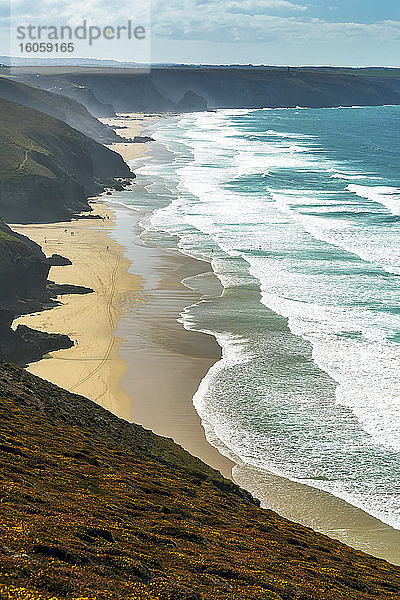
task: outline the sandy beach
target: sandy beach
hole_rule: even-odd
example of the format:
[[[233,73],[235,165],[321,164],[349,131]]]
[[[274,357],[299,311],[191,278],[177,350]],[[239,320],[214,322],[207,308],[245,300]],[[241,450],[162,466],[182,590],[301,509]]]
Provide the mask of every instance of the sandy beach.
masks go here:
[[[233,480],[260,499],[263,507],[272,509],[284,516],[369,553],[400,565],[400,532],[335,496],[246,465],[233,463],[223,457],[205,441],[204,430],[192,403],[192,398],[202,378],[220,356],[220,349],[213,336],[185,330],[176,319],[183,308],[199,300],[199,296],[179,281],[198,273],[210,271],[208,263],[168,251],[143,245],[140,238],[141,229],[138,224],[140,213],[111,203],[116,215],[116,223],[129,223],[129,228],[122,225],[110,233],[123,247],[136,272],[142,276],[145,301],[141,306],[126,306],[117,326],[117,335],[125,340],[120,347],[120,354],[128,365],[121,382],[123,389],[132,399],[133,420],[161,435],[171,437],[185,448],[229,477],[233,466]],[[217,295],[222,291],[215,283],[216,278],[210,277],[201,287],[203,295]]]
[[[21,317],[14,322],[14,327],[21,323],[40,330],[68,334],[76,342],[73,348],[52,353],[50,357],[29,366],[29,371],[73,392],[89,397],[122,418],[131,419],[130,400],[120,388],[119,382],[127,364],[118,356],[119,339],[113,335],[117,321],[122,311],[122,302],[128,298],[131,302],[140,301],[141,279],[128,272],[129,263],[122,253],[122,248],[107,236],[106,231],[112,224],[112,214],[103,204],[95,204],[94,213],[110,218],[106,221],[90,219],[55,224],[14,226],[14,229],[41,244],[47,255],[58,253],[72,260],[72,266],[52,267],[49,277],[52,281],[90,287],[95,292],[83,295],[67,295],[58,297],[59,305],[53,309]]]
[[[53,382],[62,387],[90,398],[124,419],[135,422],[159,434],[172,438],[191,453],[231,478],[234,464],[207,443],[201,422],[192,404],[192,398],[202,378],[220,356],[220,348],[212,336],[185,330],[177,319],[183,308],[199,300],[200,295],[182,284],[182,279],[211,270],[209,264],[165,249],[145,246],[141,240],[140,213],[113,203],[113,196],[107,196],[107,208],[102,202],[95,204],[95,211],[108,218],[104,220],[77,220],[70,223],[19,226],[13,228],[39,242],[48,256],[55,252],[70,258],[73,263],[71,267],[52,267],[49,278],[59,283],[69,283],[92,287],[95,293],[83,296],[70,295],[59,298],[60,305],[55,309],[22,317],[16,321],[37,329],[68,334],[77,342],[73,349],[52,353],[50,357],[29,366],[29,371]],[[235,480],[261,498],[264,505],[290,518],[392,562],[400,563],[400,533],[356,508],[325,493],[243,466],[234,468]],[[104,120],[111,125],[126,123],[126,137],[140,134],[144,125],[139,114]],[[146,145],[129,143],[111,146],[128,161],[141,155]],[[204,288],[203,294],[218,294],[219,290],[210,277],[210,289]]]
[[[155,114],[134,113],[136,114],[118,114],[113,118],[103,118],[99,120],[113,128],[120,137],[130,140],[136,136],[140,136],[147,122],[156,120],[160,115]],[[109,148],[120,154],[128,164],[130,160],[140,158],[146,149],[146,144],[142,143],[135,143],[129,142],[125,143],[121,142],[108,145]]]
[[[21,317],[14,321],[14,327],[21,323],[43,331],[67,334],[76,342],[73,348],[56,352],[28,367],[29,371],[66,389],[91,399],[122,418],[138,423],[164,436],[171,437],[191,453],[230,477],[234,464],[208,444],[199,418],[192,404],[192,398],[202,378],[220,355],[220,349],[213,337],[186,331],[177,321],[180,311],[190,304],[199,300],[200,296],[180,283],[182,279],[211,269],[210,265],[182,255],[176,256],[167,251],[145,247],[137,237],[141,230],[138,225],[139,213],[119,214],[119,218],[130,224],[126,239],[120,244],[110,238],[115,228],[115,210],[105,206],[101,200],[93,202],[94,214],[100,214],[105,219],[81,219],[66,223],[14,226],[16,230],[40,244],[47,255],[57,253],[69,258],[73,264],[66,267],[52,267],[49,278],[57,283],[65,283],[90,287],[95,292],[85,295],[67,295],[58,298],[60,305],[53,309]],[[126,135],[129,139],[142,131],[146,118],[137,114],[105,120],[110,124],[127,124]],[[125,161],[140,156],[147,145],[138,143],[112,145],[113,149],[121,153]],[[125,353],[134,347],[134,357]],[[148,120],[154,120],[158,115],[148,115]],[[128,247],[135,250],[129,254]]]
[[[29,365],[29,371],[66,389],[89,398],[124,419],[138,423],[162,435],[172,438],[190,452],[230,477],[234,464],[207,443],[201,423],[192,403],[192,398],[202,378],[220,355],[220,348],[212,337],[187,331],[176,321],[180,311],[186,306],[199,300],[199,296],[180,283],[181,279],[209,270],[209,265],[184,256],[174,256],[166,251],[144,247],[135,236],[140,230],[132,214],[124,215],[136,226],[128,231],[127,247],[134,248],[134,256],[127,254],[127,249],[110,238],[114,227],[114,211],[100,203],[94,205],[94,212],[103,216],[106,220],[82,219],[67,223],[18,226],[14,228],[42,245],[47,254],[57,253],[68,257],[73,264],[67,267],[51,267],[50,278],[56,282],[90,286],[95,292],[85,295],[67,295],[58,298],[60,305],[53,309],[21,317],[14,324],[24,324],[36,329],[67,334],[76,342],[74,348],[54,352],[43,360]],[[153,279],[149,289],[149,270],[157,269],[157,283]]]

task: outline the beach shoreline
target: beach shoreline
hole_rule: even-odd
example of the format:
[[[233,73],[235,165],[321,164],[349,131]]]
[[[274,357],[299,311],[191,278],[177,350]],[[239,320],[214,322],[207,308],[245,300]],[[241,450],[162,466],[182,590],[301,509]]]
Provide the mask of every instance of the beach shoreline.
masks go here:
[[[121,155],[124,160],[128,165],[131,160],[141,158],[147,149],[146,143],[138,142],[131,143],[131,140],[141,134],[146,124],[160,118],[161,115],[157,113],[153,114],[139,113],[135,113],[127,114],[117,113],[116,117],[106,118],[98,118],[102,123],[112,128],[121,138],[125,138],[128,142],[118,142],[107,145],[108,148]]]
[[[93,292],[88,294],[70,294],[57,297],[57,306],[48,310],[21,316],[14,321],[13,328],[20,324],[44,331],[53,331],[68,335],[75,342],[72,348],[51,353],[42,360],[30,364],[27,370],[70,391],[87,397],[124,419],[130,420],[131,415],[128,407],[130,400],[119,388],[119,382],[127,366],[119,356],[118,350],[121,340],[114,335],[116,324],[121,314],[121,302],[127,295],[132,298],[141,292],[141,277],[129,274],[129,265],[121,247],[107,236],[107,229],[113,224],[113,216],[103,203],[94,204],[93,216],[101,216],[101,219],[85,219],[41,225],[13,225],[15,230],[40,244],[48,255],[55,253],[63,255],[71,261],[72,265],[51,268],[49,278],[57,284],[69,284],[93,288]]]
[[[110,235],[125,249],[126,255],[142,278],[146,301],[140,308],[125,312],[117,324],[117,335],[128,341],[121,343],[120,354],[128,366],[122,377],[121,386],[132,399],[133,420],[160,435],[171,438],[191,453],[218,470],[259,499],[263,508],[274,510],[279,514],[364,551],[400,565],[400,532],[358,508],[328,493],[245,464],[219,444],[215,447],[206,440],[204,427],[193,405],[193,397],[207,371],[221,358],[221,349],[212,335],[185,329],[179,319],[182,310],[204,298],[219,296],[223,289],[208,262],[196,260],[177,251],[167,250],[143,244],[140,235],[143,231],[139,224],[142,213],[113,203],[111,198],[108,205],[116,212],[115,227]],[[211,279],[196,286],[196,293],[190,285],[192,276],[208,272]],[[129,222],[129,229],[116,225]]]
[[[18,321],[34,328],[71,333],[71,326],[79,344],[70,350],[52,353],[53,359],[45,359],[29,366],[30,371],[65,388],[88,397],[126,420],[135,422],[161,435],[172,438],[191,453],[231,478],[234,466],[234,480],[260,498],[263,506],[375,555],[399,564],[400,533],[360,510],[330,495],[311,488],[232,462],[207,442],[201,421],[192,403],[192,398],[205,374],[220,359],[221,351],[213,336],[186,330],[178,321],[180,312],[186,307],[200,300],[201,295],[182,283],[185,279],[212,269],[209,264],[170,250],[146,246],[141,242],[139,220],[143,213],[113,204],[113,197],[109,196],[94,205],[106,220],[81,220],[66,224],[21,227],[20,231],[42,244],[47,254],[55,252],[73,259],[76,278],[71,280],[69,267],[53,267],[49,277],[59,283],[73,283],[92,287],[107,305],[113,268],[109,259],[106,267],[99,262],[90,263],[91,249],[108,248],[106,256],[115,261],[119,255],[118,288],[114,294],[112,304],[113,317],[100,335],[88,330],[85,322],[95,322],[99,325],[110,317],[96,309],[82,320],[82,312],[74,308],[75,303],[93,303],[93,295],[64,297],[62,306],[52,310],[23,317]],[[84,380],[89,371],[93,373],[93,360],[103,361],[104,351],[99,358],[91,355],[96,339],[113,339],[112,352],[97,371],[76,388],[76,381]],[[85,240],[87,248],[85,256],[70,257],[69,238],[61,235],[72,226],[77,239]],[[112,146],[127,162],[142,155],[146,145],[129,143],[119,148]],[[68,357],[81,353],[86,346],[86,366],[81,355],[79,368],[83,370],[77,380]],[[133,127],[126,136],[140,133],[141,127],[135,116],[129,116]],[[95,287],[95,278],[104,280],[104,287]],[[61,307],[69,307],[66,314],[61,316]],[[205,296],[216,291],[204,289]],[[64,361],[63,369],[54,367]],[[108,396],[101,392],[108,388]],[[324,511],[315,508],[324,505]]]
[[[199,293],[183,284],[184,280],[202,273],[212,273],[210,264],[171,250],[144,245],[140,238],[142,230],[139,223],[143,213],[118,205],[113,206],[111,199],[109,206],[118,214],[116,221],[130,226],[113,229],[111,236],[125,248],[125,253],[134,271],[139,273],[143,280],[144,301],[140,306],[127,304],[117,326],[116,335],[124,340],[120,348],[120,355],[128,366],[121,379],[121,386],[132,399],[132,420],[160,435],[171,438],[192,454],[231,479],[234,463],[207,442],[202,424],[193,404],[192,399],[201,381],[213,364],[221,358],[221,350],[213,336],[186,330],[179,321],[180,312],[189,305],[196,303],[215,290],[204,289]]]
[[[14,321],[14,326],[21,324],[44,331],[55,331],[69,335],[76,342],[73,348],[51,353],[43,359],[28,366],[28,371],[69,391],[83,395],[124,419],[141,425],[161,435],[172,438],[192,454],[230,478],[234,464],[207,442],[200,420],[192,403],[192,398],[201,380],[220,356],[220,348],[212,336],[185,330],[177,320],[184,307],[201,299],[200,295],[182,284],[181,280],[211,269],[210,265],[183,255],[176,255],[169,251],[145,247],[138,238],[133,242],[134,228],[139,236],[141,230],[137,222],[139,215],[124,215],[135,226],[129,229],[126,244],[117,242],[112,234],[116,226],[115,211],[123,211],[121,207],[107,206],[100,201],[93,203],[92,216],[100,215],[102,219],[82,219],[63,223],[15,226],[16,230],[41,244],[46,252],[60,254],[70,259],[73,266],[51,268],[50,277],[56,283],[84,285],[93,289],[93,293],[82,295],[72,294],[58,297],[59,305],[52,309],[22,316]],[[153,266],[156,270],[149,289],[145,284]],[[128,247],[135,249],[136,257],[129,256]]]
[[[111,191],[106,189],[103,196],[89,199],[92,209],[88,219],[82,218],[70,221],[47,224],[13,225],[14,230],[27,236],[39,244],[47,255],[60,254],[71,260],[72,266],[51,267],[49,278],[56,283],[78,285],[93,288],[93,293],[85,295],[64,295],[57,298],[58,306],[52,309],[22,316],[14,320],[13,327],[23,324],[38,330],[62,332],[74,340],[74,347],[66,351],[59,351],[29,365],[29,371],[70,391],[86,396],[125,420],[132,421],[131,400],[121,388],[120,381],[128,365],[120,358],[118,351],[122,339],[114,335],[117,322],[121,315],[123,302],[129,297],[130,301],[141,302],[142,283],[140,277],[129,272],[130,263],[124,255],[123,249],[107,235],[115,223],[113,214],[102,201]],[[119,131],[121,137],[133,138],[142,131],[145,115],[129,115],[127,126],[122,117],[102,120],[111,126],[124,128]],[[121,155],[127,164],[130,158],[142,156],[146,147],[143,143],[112,144],[107,147]]]

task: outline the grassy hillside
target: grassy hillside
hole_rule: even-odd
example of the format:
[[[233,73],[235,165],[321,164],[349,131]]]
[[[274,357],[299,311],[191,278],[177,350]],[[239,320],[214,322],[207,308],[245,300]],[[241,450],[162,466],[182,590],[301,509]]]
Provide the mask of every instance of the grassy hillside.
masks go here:
[[[0,98],[18,103],[41,112],[65,122],[74,128],[80,131],[102,143],[111,143],[119,140],[119,138],[112,129],[98,120],[81,104],[73,99],[54,93],[43,90],[33,85],[25,85],[14,80],[10,77],[0,77]],[[107,116],[112,115],[114,110],[110,107]]]
[[[258,507],[249,495],[168,440],[117,418],[84,398],[70,394],[13,366],[0,363],[0,495],[0,520],[2,533],[0,547],[0,597],[5,600],[201,600],[392,600],[400,598],[400,568],[366,555]]]
[[[37,111],[10,101],[0,99],[0,217],[7,222],[42,222],[67,219],[77,212],[90,209],[87,203],[87,196],[101,191],[105,185],[112,185],[115,177],[128,177],[133,175],[120,156],[59,120]]]

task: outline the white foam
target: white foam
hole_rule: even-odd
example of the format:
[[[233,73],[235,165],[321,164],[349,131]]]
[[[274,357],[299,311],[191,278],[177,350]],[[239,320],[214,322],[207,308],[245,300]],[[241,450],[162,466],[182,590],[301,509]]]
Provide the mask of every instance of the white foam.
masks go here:
[[[365,225],[362,229],[356,229],[353,220],[341,218],[327,218],[326,213],[334,215],[338,208],[337,204],[332,207],[328,194],[316,191],[310,192],[302,190],[291,191],[287,190],[282,190],[278,193],[269,190],[277,208],[299,224],[317,239],[352,253],[368,263],[375,264],[389,273],[400,274],[400,247],[397,243],[394,233],[400,230],[398,223],[391,229],[374,227]],[[298,206],[301,204],[310,206],[317,205],[314,214],[306,213],[293,209],[294,205]],[[353,211],[355,218],[362,207],[355,205],[350,205],[344,201],[342,207],[350,215]],[[323,200],[319,194],[327,195],[327,200]],[[322,214],[318,215],[318,209],[322,206]],[[357,188],[362,186],[348,186]]]
[[[330,177],[334,179],[349,180],[349,181],[356,180],[381,180],[382,178],[369,173],[363,174],[357,174],[349,172],[345,173],[341,172],[339,173],[335,173],[330,176]]]
[[[400,407],[400,397],[398,393],[398,378],[396,365],[400,364],[400,348],[398,344],[390,344],[386,339],[385,330],[380,328],[368,311],[333,306],[319,305],[312,303],[289,300],[268,292],[268,288],[263,291],[262,302],[275,312],[288,318],[291,331],[296,335],[300,335],[311,342],[313,346],[313,357],[317,365],[340,384],[337,390],[337,401],[352,410],[363,428],[376,443],[400,453],[400,422],[398,418]],[[343,336],[342,332],[357,332],[357,337],[350,338]]]
[[[400,189],[388,186],[364,186],[352,184],[348,186],[348,190],[363,198],[371,200],[384,206],[394,215],[400,215]]]
[[[384,277],[383,270],[400,273],[400,251],[395,242],[396,223],[391,229],[357,221],[358,214],[371,210],[371,202],[378,202],[377,214],[385,215],[388,201],[392,211],[397,189],[386,186],[343,185],[343,190],[331,189],[273,189],[273,178],[279,171],[326,174],[327,179],[362,180],[379,176],[369,172],[361,173],[324,156],[313,138],[303,135],[276,132],[271,130],[247,133],[247,139],[235,119],[248,117],[251,111],[234,111],[186,115],[157,135],[157,139],[178,152],[173,163],[161,172],[174,196],[169,205],[154,212],[150,219],[150,226],[178,236],[180,248],[188,254],[210,258],[210,247],[214,250],[213,267],[225,287],[244,284],[245,276],[237,272],[230,261],[240,256],[249,263],[252,275],[261,282],[263,304],[287,318],[291,331],[312,344],[314,361],[338,383],[335,408],[330,407],[324,397],[313,399],[313,390],[304,398],[291,398],[292,402],[303,402],[297,415],[311,418],[316,437],[307,439],[307,430],[303,429],[304,455],[307,459],[310,443],[321,444],[316,450],[331,453],[332,465],[336,465],[336,453],[356,452],[363,447],[375,469],[380,453],[400,452],[399,398],[397,377],[400,347],[389,340],[400,328],[400,323],[394,313],[379,311],[380,306],[395,307],[396,289],[389,278],[376,281],[372,278]],[[246,409],[253,363],[261,360],[263,353],[247,336],[214,333],[223,350],[222,360],[215,364],[202,382],[194,400],[211,442],[248,463],[331,492],[400,529],[399,508],[395,496],[386,497],[384,474],[372,470],[360,473],[360,480],[341,478],[339,461],[337,477],[327,482],[299,476],[300,467],[306,472],[309,465],[301,461],[297,465],[286,458],[279,463],[279,447],[268,447],[269,441],[235,423],[235,415]],[[239,192],[226,183],[256,174],[269,179],[265,195]],[[236,368],[250,374],[246,386],[238,380],[225,389],[224,384]],[[318,438],[318,427],[333,428],[329,418],[337,419],[338,437]],[[182,312],[182,320],[186,328],[197,329],[194,306]],[[273,401],[266,388],[266,407]],[[326,255],[325,263],[311,257]],[[260,248],[260,255],[251,254]],[[311,465],[316,457],[310,454]]]

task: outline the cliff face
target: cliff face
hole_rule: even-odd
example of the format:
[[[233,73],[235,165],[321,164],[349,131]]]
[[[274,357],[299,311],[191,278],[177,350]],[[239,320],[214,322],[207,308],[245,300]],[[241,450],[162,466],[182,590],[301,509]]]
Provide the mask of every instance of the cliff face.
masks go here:
[[[47,278],[50,268],[49,264],[39,245],[27,238],[14,232],[5,224],[0,222],[0,304],[19,313],[24,313],[47,300],[46,287]]]
[[[0,100],[0,216],[4,221],[18,223],[46,222],[70,219],[75,213],[91,209],[86,198],[103,190],[105,186],[115,186],[114,177],[133,177],[132,173],[119,155],[62,122],[30,108],[5,100]]]
[[[72,98],[49,91],[43,90],[33,85],[25,85],[9,78],[4,77],[0,77],[0,98],[11,101],[36,110],[60,120],[88,136],[102,143],[108,144],[121,140],[112,128],[102,123],[97,119],[81,104]],[[107,116],[113,116],[114,113],[112,107],[105,111],[101,111],[101,103],[95,104],[96,114]],[[86,104],[92,106],[91,98],[95,96],[92,91],[85,100]]]
[[[181,100],[177,104],[175,109],[179,112],[207,111],[207,105],[207,101],[200,95],[190,90],[185,92]]]
[[[99,193],[105,186],[116,187],[115,177],[135,177],[120,156],[65,123],[31,108],[0,98],[0,341],[0,358],[10,360],[23,364],[39,359],[48,352],[72,346],[72,341],[66,336],[35,331],[23,326],[12,330],[12,322],[16,316],[48,307],[58,292],[57,286],[48,287],[47,280],[51,263],[65,264],[61,256],[48,261],[39,246],[27,238],[12,231],[4,222],[24,223],[68,220],[77,213],[90,210],[87,200],[88,195]],[[21,100],[34,102],[41,105],[47,101],[46,108],[51,112],[57,103],[51,94],[8,81],[6,86],[0,79],[0,93],[11,92]],[[69,285],[67,293],[85,293],[92,290],[74,289]],[[65,108],[65,101],[60,98],[58,112]],[[72,110],[69,118],[74,120],[77,113]]]
[[[92,89],[85,87],[81,87],[73,83],[67,85],[60,90],[56,82],[55,86],[50,88],[49,91],[53,92],[59,96],[73,100],[86,107],[90,114],[99,117],[113,117],[115,113],[113,106],[104,102],[98,97],[97,97]],[[89,131],[84,128],[81,128],[71,124],[71,125],[89,135],[90,135]],[[102,139],[98,139],[98,141],[103,141]],[[92,136],[96,139],[98,137]]]
[[[0,431],[1,493],[0,594],[6,600],[65,600],[75,598],[91,600],[370,600],[396,600],[400,594],[400,569],[280,517],[271,511],[260,509],[250,495],[169,440],[115,417],[90,401],[62,390],[16,367],[0,363]]]
[[[27,238],[14,232],[5,224],[0,221],[0,358],[14,361],[23,364],[39,359],[48,352],[73,346],[68,337],[55,334],[48,334],[34,331],[26,327],[20,326],[14,331],[11,327],[14,318],[18,315],[40,310],[50,302],[46,287],[51,260],[47,259],[38,245]]]
[[[91,93],[118,112],[139,111],[193,111],[220,108],[251,108],[274,107],[319,107],[396,104],[400,104],[400,75],[397,70],[383,69],[340,69],[312,68],[196,67],[180,67],[152,68],[150,72],[144,72],[138,69],[77,68],[70,72],[57,73],[57,69],[37,69],[35,76],[20,74],[23,80],[31,81],[45,89],[58,89],[61,93],[69,95],[72,88],[76,98],[96,114],[96,107],[86,102]]]

